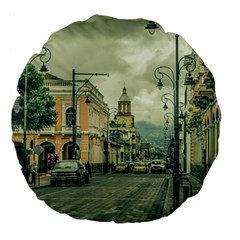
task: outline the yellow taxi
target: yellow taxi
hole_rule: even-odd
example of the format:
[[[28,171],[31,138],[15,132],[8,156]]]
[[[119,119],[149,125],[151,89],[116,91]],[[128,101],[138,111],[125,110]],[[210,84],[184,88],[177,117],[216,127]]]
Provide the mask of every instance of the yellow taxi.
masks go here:
[[[145,162],[137,162],[134,164],[133,173],[147,173],[149,171],[148,166]]]
[[[115,171],[116,172],[125,172],[123,173],[127,172],[127,168],[126,163],[122,162],[120,164],[119,162],[117,166],[116,164]]]

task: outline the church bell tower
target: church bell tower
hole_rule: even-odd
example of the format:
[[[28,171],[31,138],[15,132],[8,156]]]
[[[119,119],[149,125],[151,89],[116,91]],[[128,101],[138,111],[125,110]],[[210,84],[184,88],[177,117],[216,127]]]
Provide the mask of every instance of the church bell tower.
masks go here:
[[[121,95],[118,102],[118,111],[116,117],[117,115],[117,122],[118,124],[122,124],[124,121],[127,128],[134,127],[134,117],[131,113],[131,101],[127,93],[127,90],[124,82],[124,87]]]

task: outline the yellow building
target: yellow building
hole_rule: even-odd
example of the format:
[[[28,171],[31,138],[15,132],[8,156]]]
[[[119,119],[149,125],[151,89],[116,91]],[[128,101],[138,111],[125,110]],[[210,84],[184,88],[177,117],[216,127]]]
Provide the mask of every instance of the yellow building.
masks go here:
[[[56,156],[61,160],[71,159],[73,152],[73,142],[72,119],[73,115],[72,86],[72,81],[65,80],[57,78],[48,74],[45,77],[44,85],[49,88],[50,94],[54,97],[56,104],[55,106],[58,116],[56,125],[50,128],[46,128],[42,131],[35,132],[29,131],[27,133],[27,148],[30,152],[29,158],[30,164],[34,162],[38,163],[39,171],[42,172],[46,172],[49,168],[49,162],[51,158]],[[84,164],[85,163],[89,162],[95,170],[101,170],[104,161],[102,133],[107,127],[108,109],[107,105],[104,101],[104,97],[95,86],[92,85],[90,81],[76,80],[75,93],[76,124],[77,128],[77,148],[78,156]],[[14,130],[12,138],[16,148],[18,157],[20,160],[23,141],[23,132],[21,128],[17,130]],[[30,143],[32,139],[35,151],[30,149]],[[86,103],[86,100],[90,100],[90,103]]]
[[[203,179],[206,175],[218,153],[218,140],[220,132],[220,128],[221,114],[217,99],[216,97],[214,77],[210,71],[204,64],[202,60],[194,52],[194,56],[196,61],[196,68],[192,74],[192,76],[195,82],[194,86],[186,86],[186,109],[185,124],[182,124],[185,129],[180,136],[181,143],[181,152],[180,163],[184,172],[190,172],[198,178]]]
[[[111,146],[110,157],[111,161],[118,165],[119,162],[134,161],[139,157],[140,153],[140,136],[137,129],[134,125],[134,116],[131,112],[131,101],[127,93],[127,90],[124,84],[124,87],[122,93],[118,101],[118,107],[116,111],[115,121],[110,124],[110,134]]]

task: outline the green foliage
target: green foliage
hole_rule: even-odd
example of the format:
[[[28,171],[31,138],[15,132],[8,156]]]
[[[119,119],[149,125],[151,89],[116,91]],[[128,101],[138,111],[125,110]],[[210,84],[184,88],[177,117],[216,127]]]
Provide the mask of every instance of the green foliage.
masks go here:
[[[50,127],[56,124],[57,118],[57,113],[55,110],[55,104],[54,97],[49,94],[49,89],[44,86],[44,79],[40,73],[38,73],[33,64],[28,64],[26,69],[26,67],[20,77],[17,88],[20,95],[16,100],[19,105],[19,111],[17,114],[13,109],[12,114],[12,128],[14,129],[19,127],[23,128],[24,120],[24,102],[25,80],[26,75],[27,77],[27,127],[26,125],[27,130],[33,130],[35,131],[42,130],[46,127]]]

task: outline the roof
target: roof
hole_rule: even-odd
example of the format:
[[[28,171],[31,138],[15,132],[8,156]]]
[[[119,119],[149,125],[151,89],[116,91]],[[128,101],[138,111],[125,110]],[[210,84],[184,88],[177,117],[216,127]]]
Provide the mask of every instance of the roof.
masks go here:
[[[124,102],[130,102],[130,99],[126,92],[126,90],[125,86],[124,86],[122,95],[120,96],[119,101]]]

